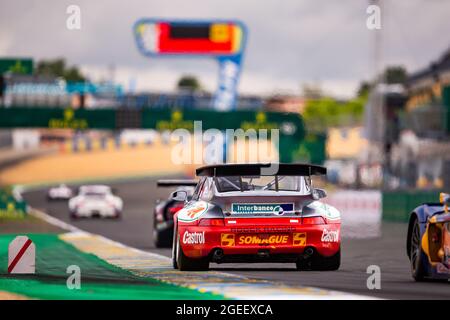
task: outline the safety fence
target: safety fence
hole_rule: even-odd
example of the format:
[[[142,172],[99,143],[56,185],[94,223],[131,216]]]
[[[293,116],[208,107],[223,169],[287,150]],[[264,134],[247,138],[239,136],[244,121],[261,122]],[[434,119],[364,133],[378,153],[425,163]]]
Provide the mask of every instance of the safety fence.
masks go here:
[[[414,209],[424,203],[435,203],[439,202],[439,190],[429,191],[416,191],[387,191],[382,193],[382,203],[383,219],[384,221],[403,222],[408,222],[410,214]]]

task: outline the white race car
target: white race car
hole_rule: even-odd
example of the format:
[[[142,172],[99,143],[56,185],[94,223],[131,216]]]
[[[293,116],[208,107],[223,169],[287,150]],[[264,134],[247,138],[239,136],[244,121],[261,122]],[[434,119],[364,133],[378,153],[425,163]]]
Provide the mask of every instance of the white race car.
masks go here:
[[[69,209],[71,218],[91,217],[120,218],[122,213],[123,205],[122,199],[114,195],[110,187],[105,185],[86,185],[80,187],[77,195],[69,200]]]
[[[47,198],[49,201],[54,200],[66,200],[70,199],[73,195],[72,189],[67,186],[64,184],[60,184],[59,186],[50,188],[47,193]]]

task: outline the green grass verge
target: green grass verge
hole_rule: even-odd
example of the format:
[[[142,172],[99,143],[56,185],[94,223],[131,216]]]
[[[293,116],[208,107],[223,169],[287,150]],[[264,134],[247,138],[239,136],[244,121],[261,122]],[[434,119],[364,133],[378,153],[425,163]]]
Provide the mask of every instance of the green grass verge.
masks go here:
[[[11,275],[7,273],[8,255],[8,244],[15,238],[15,234],[0,235],[0,291],[6,291],[40,299],[83,299],[104,300],[109,299],[175,299],[179,300],[210,299],[223,299],[223,296],[206,293],[161,282],[154,279],[137,276],[128,271],[109,264],[96,256],[80,251],[73,246],[61,240],[54,234],[28,234],[28,237],[36,244],[36,275]],[[67,278],[71,275],[66,272],[68,265],[78,265],[81,270],[81,289],[68,289],[66,285]]]

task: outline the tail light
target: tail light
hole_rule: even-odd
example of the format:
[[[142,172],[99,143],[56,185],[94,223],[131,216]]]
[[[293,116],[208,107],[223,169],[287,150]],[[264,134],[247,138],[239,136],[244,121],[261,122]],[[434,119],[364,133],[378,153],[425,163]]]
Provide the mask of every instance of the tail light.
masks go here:
[[[323,217],[319,216],[317,217],[305,217],[302,219],[302,223],[308,225],[314,225],[325,224],[325,219]]]
[[[206,219],[201,219],[198,225],[201,226],[224,226],[224,219],[216,218],[211,218],[213,219],[204,218]]]
[[[171,207],[168,209],[169,213],[173,215],[174,214],[183,208],[182,204],[181,206],[177,206]]]

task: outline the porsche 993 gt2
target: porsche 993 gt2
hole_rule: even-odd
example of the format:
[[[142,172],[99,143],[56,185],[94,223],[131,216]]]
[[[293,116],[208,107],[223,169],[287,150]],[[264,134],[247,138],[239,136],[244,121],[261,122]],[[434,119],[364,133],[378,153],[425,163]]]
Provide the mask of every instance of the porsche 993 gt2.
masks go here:
[[[333,207],[318,201],[327,195],[324,190],[312,187],[312,176],[326,174],[326,167],[307,164],[277,164],[277,173],[272,173],[268,164],[221,164],[201,167],[195,171],[200,178],[191,200],[187,201],[186,191],[176,190],[171,197],[178,201],[185,201],[185,206],[174,215],[174,233],[172,251],[173,267],[182,270],[207,270],[211,262],[219,263],[236,262],[240,263],[263,262],[295,262],[298,270],[337,270],[340,265],[340,222],[340,213]]]

